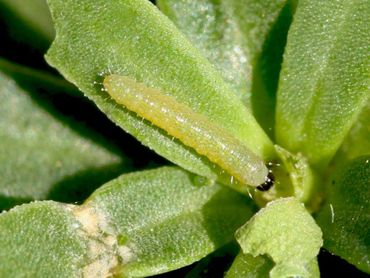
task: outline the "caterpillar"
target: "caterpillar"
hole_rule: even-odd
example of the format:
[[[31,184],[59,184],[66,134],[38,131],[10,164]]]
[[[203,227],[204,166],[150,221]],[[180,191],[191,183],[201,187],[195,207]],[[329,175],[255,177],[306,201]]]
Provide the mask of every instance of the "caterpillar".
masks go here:
[[[268,170],[261,159],[251,151],[242,143],[221,127],[213,123],[205,116],[195,111],[186,105],[177,101],[174,97],[164,94],[159,90],[154,88],[150,88],[129,77],[113,74],[105,77],[103,83],[105,89],[114,101],[160,128],[164,130],[170,135],[178,139],[185,145],[192,148],[198,153],[205,156],[213,163],[219,166],[243,185],[257,186],[265,182],[268,174]]]

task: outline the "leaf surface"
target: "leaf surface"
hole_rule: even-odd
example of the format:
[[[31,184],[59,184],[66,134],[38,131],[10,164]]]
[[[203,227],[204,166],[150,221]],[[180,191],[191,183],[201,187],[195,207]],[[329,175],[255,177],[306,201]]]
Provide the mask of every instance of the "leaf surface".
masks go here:
[[[227,273],[226,278],[240,278],[238,277],[252,278],[257,277],[262,278],[266,278],[270,277],[270,272],[274,265],[272,261],[268,257],[264,256],[260,256],[254,257],[249,254],[244,254],[240,252],[234,261]],[[310,262],[306,266],[308,274],[304,277],[311,278],[320,278],[320,273],[316,257]],[[285,277],[284,275],[280,277]]]
[[[23,86],[18,77],[19,84],[11,76],[0,71],[0,100],[2,104],[0,108],[0,209],[8,208],[17,203],[37,199],[47,198],[51,192],[59,187],[64,187],[64,191],[70,186],[86,186],[80,182],[89,177],[102,181],[129,169],[129,161],[113,148],[105,146],[109,145],[93,132],[61,115],[52,108],[49,96],[40,94],[41,90],[32,90]],[[0,67],[4,64],[0,62]]]
[[[261,277],[269,277],[269,273],[273,266],[273,262],[265,256],[260,256],[254,257],[249,254],[245,254],[242,252],[240,252],[235,259],[232,265],[228,271],[225,278],[234,278],[243,277],[248,278]]]
[[[66,205],[50,202],[39,202],[21,206],[0,215],[0,236],[6,240],[0,242],[0,271],[1,277],[10,273],[28,274],[31,270],[33,276],[44,277],[56,270],[66,268],[56,273],[60,277],[80,277],[82,273],[86,277],[103,277],[107,275],[122,275],[126,277],[140,277],[158,274],[182,267],[199,260],[232,240],[235,230],[254,214],[254,208],[249,199],[231,190],[216,184],[211,185],[201,177],[175,167],[165,167],[156,169],[124,175],[100,187],[82,206]]]
[[[17,207],[8,212],[0,214],[0,277],[81,277],[82,273],[82,269],[88,262],[87,254],[88,246],[88,239],[83,236],[82,232],[79,228],[81,224],[73,216],[67,206],[57,203],[49,201],[37,202]]]
[[[283,198],[268,203],[266,207],[262,209],[256,214],[243,226],[236,232],[236,237],[242,249],[243,253],[250,254],[255,257],[261,255],[267,255],[273,260],[275,264],[270,273],[270,277],[283,277],[308,276],[310,272],[307,266],[317,255],[322,244],[322,232],[308,212],[301,203],[294,198]]]
[[[275,101],[275,95],[283,50],[285,44],[287,31],[291,21],[293,6],[290,2],[285,0],[263,1],[240,1],[236,0],[226,1],[204,0],[199,1],[183,0],[158,0],[158,4],[161,9],[217,69],[221,72],[223,77],[233,88],[235,93],[249,107],[253,109],[254,114],[267,133],[272,133]]]
[[[351,160],[360,156],[370,154],[370,100],[369,100],[363,109],[346,137],[344,141],[333,160],[333,164],[337,167]]]
[[[280,78],[276,116],[276,135],[277,143],[292,152],[302,152],[315,168],[323,169],[334,155],[365,104],[369,98],[369,45],[370,33],[367,22],[370,15],[370,7],[367,0],[351,1],[314,1],[304,0],[299,2],[295,16],[289,34]]]
[[[247,219],[254,213],[248,198],[218,185],[208,185],[204,178],[171,167],[124,176],[98,189],[87,201],[87,205],[104,214],[114,233],[124,238],[121,248],[129,251],[130,256],[126,258],[127,264],[121,268],[123,273],[129,276],[145,276],[164,272],[182,267],[200,259],[221,246],[232,240],[234,231]]]
[[[67,79],[79,87],[108,117],[143,143],[171,161],[193,172],[215,179],[222,175],[222,170],[194,151],[149,122],[143,120],[134,113],[115,103],[106,92],[102,91],[102,77],[111,73],[123,75],[173,96],[177,101],[185,104],[195,111],[209,118],[209,120],[222,127],[265,160],[273,159],[274,155],[273,146],[253,117],[243,104],[231,91],[232,90],[209,63],[185,38],[166,17],[161,14],[154,5],[144,0],[107,2],[103,1],[71,1],[51,0],[49,2],[57,33],[56,39],[47,54],[47,61],[59,70]]]
[[[316,218],[323,231],[324,237],[324,247],[336,255],[341,257],[365,272],[370,273],[370,260],[369,256],[370,252],[370,215],[369,211],[370,197],[369,191],[370,179],[370,156],[366,155],[357,158],[350,161],[338,171],[333,183],[329,186],[328,198],[324,207]]]

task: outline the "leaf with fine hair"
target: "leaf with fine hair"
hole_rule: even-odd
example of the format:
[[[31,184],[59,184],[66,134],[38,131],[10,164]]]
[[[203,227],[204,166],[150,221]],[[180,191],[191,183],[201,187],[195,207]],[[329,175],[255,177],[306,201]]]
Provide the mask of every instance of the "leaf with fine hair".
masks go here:
[[[0,215],[0,238],[5,239],[0,242],[0,276],[4,277],[28,274],[39,277],[48,277],[57,269],[57,277],[103,277],[111,275],[121,275],[127,277],[144,277],[170,271],[190,264],[204,257],[232,240],[235,230],[251,216],[255,210],[249,199],[225,187],[215,184],[210,184],[208,180],[175,167],[164,167],[156,169],[123,175],[101,187],[80,206],[62,204],[51,202],[38,202],[20,206]]]
[[[216,125],[220,125],[232,136],[239,140],[265,161],[272,160],[275,156],[272,143],[240,100],[233,94],[231,89],[206,59],[186,39],[176,28],[157,8],[147,1],[142,0],[124,1],[73,1],[49,0],[57,34],[56,38],[46,56],[48,62],[59,70],[64,76],[81,90],[112,120],[147,146],[166,158],[186,169],[209,178],[218,179],[224,172],[206,158],[167,134],[162,130],[123,107],[116,104],[102,88],[102,77],[111,73],[126,76],[172,96],[179,102],[185,104],[198,113],[207,117]]]
[[[282,198],[271,202],[252,217],[245,225],[237,230],[236,237],[244,254],[250,254],[255,257],[261,255],[267,255],[276,263],[270,272],[270,277],[285,277],[308,276],[310,272],[309,264],[314,260],[317,255],[322,244],[322,232],[304,206],[296,198]]]
[[[16,74],[20,67],[0,60],[0,133],[0,210],[9,208],[16,204],[32,200],[51,198],[60,200],[67,198],[69,193],[88,190],[88,186],[96,186],[114,177],[131,168],[131,162],[102,138],[93,131],[77,122],[72,121],[53,107],[52,103],[57,90],[64,92],[70,89],[65,83],[54,77],[24,68],[22,74]],[[31,82],[37,83],[39,88],[29,86]],[[78,201],[81,196],[76,196],[71,201]],[[87,186],[86,180],[91,180]],[[30,73],[35,73],[35,77]]]
[[[329,162],[339,147],[367,101],[369,97],[369,44],[370,32],[367,20],[370,16],[370,6],[367,0],[349,1],[319,1],[301,0],[298,4],[295,16],[288,37],[280,79],[276,113],[276,135],[277,143],[292,152],[301,152],[306,156],[313,167],[322,170]]]
[[[317,221],[323,231],[324,239],[324,248],[341,257],[358,268],[370,274],[370,229],[370,217],[369,213],[370,195],[369,187],[370,181],[370,155],[365,155],[352,160],[338,169],[334,179],[328,190],[328,198],[324,207],[319,213],[317,217]]]
[[[253,112],[258,121],[268,134],[272,136],[274,127],[275,95],[277,87],[279,70],[288,30],[291,21],[294,8],[294,1],[280,0],[269,1],[255,0],[240,1],[236,0],[219,1],[211,0],[158,0],[157,3],[161,9],[216,68],[221,72],[223,77],[231,86],[236,94]]]

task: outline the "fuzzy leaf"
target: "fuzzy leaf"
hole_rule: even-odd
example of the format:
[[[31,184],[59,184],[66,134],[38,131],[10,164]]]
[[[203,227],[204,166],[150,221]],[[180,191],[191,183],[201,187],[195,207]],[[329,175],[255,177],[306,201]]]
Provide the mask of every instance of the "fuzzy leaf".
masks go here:
[[[284,198],[268,203],[266,207],[262,209],[242,227],[236,232],[236,237],[242,249],[243,253],[250,254],[255,257],[261,255],[268,255],[273,260],[275,264],[270,273],[270,277],[282,277],[305,276],[309,276],[309,270],[307,266],[317,255],[322,244],[322,234],[320,229],[302,204],[294,198]]]
[[[289,173],[291,182],[293,186],[293,193],[295,197],[303,203],[309,200],[311,189],[314,185],[313,186],[314,180],[312,171],[309,166],[306,159],[300,154],[294,155],[282,148],[276,145],[277,152],[282,162],[286,168],[288,173]]]
[[[273,262],[268,258],[264,256],[253,257],[252,255],[248,254],[243,254],[243,252],[240,252],[235,259],[232,265],[226,274],[225,278],[235,278],[242,277],[246,278],[263,277],[269,277],[269,273],[273,266]]]
[[[370,33],[367,20],[370,16],[370,6],[367,0],[336,1],[332,0],[324,1],[301,0],[298,5],[294,20],[289,33],[280,80],[277,104],[276,123],[276,136],[278,144],[293,152],[302,152],[314,167],[323,169],[338,149],[369,97],[369,61],[368,57]]]
[[[75,84],[107,114],[113,121],[140,140],[144,144],[171,161],[193,172],[215,179],[222,175],[222,171],[192,149],[187,147],[147,121],[144,121],[134,113],[115,103],[106,92],[102,91],[101,77],[110,73],[126,76],[164,93],[172,95],[177,101],[185,104],[195,111],[209,118],[214,123],[221,126],[265,160],[273,159],[274,155],[273,146],[254,118],[210,64],[184,37],[167,18],[160,13],[155,6],[145,0],[123,1],[74,1],[51,0],[49,1],[56,28],[57,36],[47,55],[48,62],[55,67],[70,81]]]
[[[270,259],[265,256],[260,256],[254,257],[249,254],[244,254],[240,252],[229,269],[225,278],[237,278],[241,277],[248,278],[256,278],[254,277],[262,278],[266,278],[270,277],[270,272],[274,265]],[[310,262],[308,263],[306,268],[308,273],[306,278],[320,278],[320,273],[316,257]],[[281,277],[288,277],[284,273]]]
[[[333,164],[337,167],[359,156],[366,155],[370,154],[370,100],[369,100],[363,109],[344,141],[333,160]]]
[[[44,90],[44,96],[38,91],[25,88],[18,77],[19,84],[10,76],[2,73],[0,69],[0,205],[0,209],[8,208],[15,204],[30,200],[47,198],[52,192],[60,187],[65,189],[58,191],[64,191],[71,185],[76,186],[85,186],[85,179],[94,178],[102,182],[122,172],[129,167],[129,162],[114,149],[104,147],[104,141],[93,132],[61,115],[53,109],[47,95]],[[82,135],[81,132],[91,138],[89,139]],[[0,68],[4,66],[0,60]]]
[[[226,1],[204,0],[199,1],[183,0],[158,0],[158,4],[161,9],[217,69],[221,72],[224,79],[233,87],[235,92],[248,106],[252,108],[256,117],[268,133],[272,132],[275,101],[275,92],[277,87],[278,77],[287,31],[291,21],[293,6],[290,2],[285,0],[263,1],[242,1],[236,0]]]
[[[81,224],[73,216],[69,207],[61,204],[49,201],[37,202],[17,207],[8,212],[0,214],[0,277],[81,277],[83,267],[88,263],[88,239],[79,228]]]
[[[370,260],[369,256],[370,252],[370,216],[369,212],[370,196],[369,186],[370,182],[370,156],[366,155],[353,160],[339,170],[337,175],[329,189],[329,196],[325,206],[318,215],[317,220],[323,231],[324,237],[324,247],[330,251],[346,260],[362,270],[370,273]]]
[[[297,154],[293,154],[278,145],[275,145],[276,152],[279,158],[279,163],[272,163],[270,167],[275,179],[274,184],[268,191],[259,191],[255,190],[254,195],[256,203],[261,207],[265,206],[269,202],[276,199],[293,196],[301,202],[305,204],[307,210],[314,211],[318,209],[318,205],[313,196],[317,191],[317,175],[311,168],[306,157],[299,153]]]
[[[112,230],[103,227],[103,232],[110,233],[124,239],[120,246],[127,256],[122,258],[126,264],[121,269],[124,274],[130,276],[146,276],[173,270],[192,263],[200,259],[224,244],[232,240],[234,231],[247,219],[254,213],[247,198],[223,187],[216,185],[209,186],[203,177],[196,176],[175,168],[162,168],[157,170],[124,176],[102,187],[91,196],[86,204],[105,216],[106,221]]]
[[[164,167],[159,169],[124,175],[108,183],[99,189],[81,206],[65,205],[49,202],[40,202],[21,206],[0,215],[0,238],[7,240],[0,241],[0,276],[15,277],[24,273],[39,277],[50,277],[49,273],[56,272],[57,277],[104,277],[110,275],[122,275],[126,277],[148,276],[176,269],[195,262],[233,239],[233,232],[255,212],[250,200],[231,190],[216,184],[211,185],[202,177],[194,175],[174,167]]]

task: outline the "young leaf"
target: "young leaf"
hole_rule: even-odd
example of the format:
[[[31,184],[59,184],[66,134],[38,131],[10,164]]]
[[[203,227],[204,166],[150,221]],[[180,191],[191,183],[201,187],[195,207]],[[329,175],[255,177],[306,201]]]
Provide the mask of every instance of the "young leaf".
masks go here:
[[[282,187],[287,186],[283,183],[289,184],[290,183],[292,186],[290,194],[298,199],[300,202],[305,203],[307,209],[312,210],[317,209],[317,204],[314,203],[313,196],[316,190],[317,182],[315,172],[311,168],[307,160],[301,153],[293,154],[284,149],[276,144],[275,148],[278,155],[287,173],[289,174],[289,182],[286,183],[281,177],[279,182]],[[280,185],[276,185],[277,189]]]
[[[329,189],[329,197],[326,201],[325,207],[321,210],[317,218],[318,223],[323,230],[324,238],[324,247],[330,251],[346,260],[365,272],[370,273],[370,233],[369,229],[370,225],[369,210],[370,190],[369,192],[370,170],[370,155],[366,155],[353,160],[341,169]]]
[[[36,91],[21,87],[23,83],[17,84],[12,77],[2,73],[0,69],[0,124],[0,210],[24,201],[47,198],[51,192],[61,186],[67,186],[71,184],[85,186],[81,182],[85,179],[99,176],[98,180],[103,181],[117,175],[129,167],[129,161],[113,148],[104,148],[104,142],[93,132],[78,124],[72,124],[70,120],[62,116],[51,107],[50,100]],[[92,139],[86,138],[80,133],[87,135]],[[0,62],[0,67],[4,64]]]
[[[294,20],[289,33],[280,80],[277,104],[276,123],[276,136],[278,144],[293,152],[302,152],[314,167],[322,169],[329,161],[335,153],[369,97],[369,43],[370,34],[367,20],[370,15],[370,6],[366,0],[350,1],[319,1],[301,0],[298,5]]]
[[[63,268],[54,275],[70,277],[104,277],[108,275],[122,275],[126,277],[148,276],[172,270],[193,263],[232,240],[234,231],[255,212],[248,198],[219,185],[207,186],[207,182],[202,181],[202,177],[194,175],[174,167],[165,167],[154,170],[124,175],[100,188],[82,206],[63,205],[50,202],[40,202],[21,206],[0,215],[0,238],[5,238],[0,243],[0,277],[16,273],[32,273],[31,276],[48,277],[51,272]]]
[[[208,160],[150,123],[143,120],[135,114],[116,104],[102,88],[100,76],[112,73],[126,76],[171,95],[178,101],[185,104],[198,113],[208,117],[214,124],[222,126],[225,130],[252,150],[257,155],[268,161],[274,157],[273,147],[267,136],[258,125],[253,117],[210,64],[183,36],[168,19],[164,16],[150,3],[144,0],[124,1],[73,1],[49,0],[57,34],[56,38],[47,55],[48,62],[55,67],[70,81],[75,84],[105,112],[113,121],[140,140],[144,144],[175,163],[193,172],[215,179],[222,175],[221,170]]]
[[[269,170],[272,174],[273,184],[269,189],[264,191],[254,190],[254,200],[260,207],[264,207],[269,202],[276,199],[281,198],[294,196],[296,198],[301,202],[305,204],[307,210],[311,212],[318,210],[321,204],[321,198],[316,198],[320,193],[317,173],[311,168],[306,158],[301,153],[293,154],[278,145],[275,145],[275,149],[278,157],[279,157],[278,163],[273,162],[269,164]]]
[[[250,219],[246,224],[237,231],[236,236],[237,240],[241,246],[243,253],[250,254],[255,257],[266,254],[273,260],[275,264],[270,273],[270,277],[283,277],[306,276],[310,274],[307,266],[317,255],[322,244],[322,234],[320,229],[302,204],[294,198],[285,198],[271,202]]]
[[[287,31],[291,21],[293,6],[291,1],[282,0],[266,1],[245,1],[233,0],[225,1],[203,0],[198,1],[184,0],[159,0],[157,2],[160,8],[217,69],[221,72],[224,79],[233,87],[235,92],[253,111],[258,120],[268,133],[272,133],[275,102],[275,94]]]

